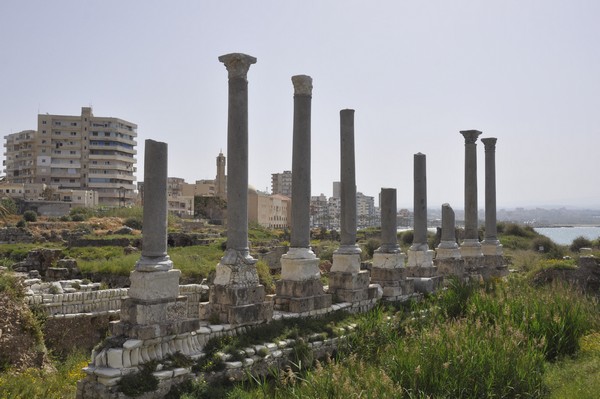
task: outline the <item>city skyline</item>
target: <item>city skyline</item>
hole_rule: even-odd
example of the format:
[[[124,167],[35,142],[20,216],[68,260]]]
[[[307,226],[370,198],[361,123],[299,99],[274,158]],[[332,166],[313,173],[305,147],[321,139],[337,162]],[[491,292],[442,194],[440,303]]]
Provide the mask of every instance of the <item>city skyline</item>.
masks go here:
[[[459,130],[480,129],[483,137],[496,137],[497,207],[558,206],[600,208],[600,185],[595,184],[594,174],[600,167],[600,117],[597,112],[600,105],[600,55],[595,47],[600,37],[600,4],[591,1],[475,2],[468,1],[415,3],[383,1],[373,5],[355,1],[317,3],[258,1],[251,4],[233,1],[215,2],[141,3],[63,1],[58,3],[5,1],[0,4],[0,34],[11,39],[0,42],[5,61],[0,68],[0,126],[3,136],[36,127],[37,114],[75,115],[84,106],[93,106],[95,114],[125,119],[138,125],[138,154],[143,154],[145,138],[169,143],[169,175],[192,181],[214,177],[214,160],[220,149],[226,154],[227,73],[216,57],[231,52],[244,52],[259,59],[249,70],[249,183],[260,189],[270,187],[271,174],[291,169],[293,92],[291,75],[306,74],[313,77],[312,136],[312,195],[332,196],[332,181],[339,181],[339,110],[355,108],[357,190],[377,198],[381,187],[398,188],[398,207],[412,208],[412,157],[416,152],[427,154],[428,205],[431,209],[447,202],[456,210],[464,207],[464,142]],[[479,209],[484,206],[484,145],[477,141]],[[142,181],[143,160],[138,155],[137,180]]]

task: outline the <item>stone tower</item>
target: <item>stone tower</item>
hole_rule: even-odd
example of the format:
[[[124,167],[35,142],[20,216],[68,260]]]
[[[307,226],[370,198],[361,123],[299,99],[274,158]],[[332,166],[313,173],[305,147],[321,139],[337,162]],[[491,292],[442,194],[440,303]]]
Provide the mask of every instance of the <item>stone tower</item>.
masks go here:
[[[225,172],[226,162],[226,158],[221,151],[216,159],[217,170],[217,174],[215,180],[216,196],[223,199],[226,199],[226,177]]]

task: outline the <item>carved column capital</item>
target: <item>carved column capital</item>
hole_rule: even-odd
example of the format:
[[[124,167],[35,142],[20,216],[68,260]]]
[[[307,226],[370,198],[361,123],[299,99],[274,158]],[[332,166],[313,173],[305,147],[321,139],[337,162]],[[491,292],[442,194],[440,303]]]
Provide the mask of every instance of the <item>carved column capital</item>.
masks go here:
[[[313,90],[312,82],[312,78],[307,75],[296,75],[291,78],[294,88],[294,95],[303,95],[312,96],[312,88]]]
[[[497,138],[482,138],[481,141],[483,142],[485,150],[485,152],[494,152],[497,140]]]
[[[257,62],[257,58],[241,53],[231,53],[229,54],[223,55],[217,58],[220,62],[224,63],[227,70],[229,79],[237,78],[241,78],[246,79],[248,70],[251,65]]]
[[[471,144],[475,143],[479,135],[483,134],[482,133],[481,131],[473,130],[467,130],[465,131],[460,131],[460,133],[464,136],[465,140],[465,144]]]

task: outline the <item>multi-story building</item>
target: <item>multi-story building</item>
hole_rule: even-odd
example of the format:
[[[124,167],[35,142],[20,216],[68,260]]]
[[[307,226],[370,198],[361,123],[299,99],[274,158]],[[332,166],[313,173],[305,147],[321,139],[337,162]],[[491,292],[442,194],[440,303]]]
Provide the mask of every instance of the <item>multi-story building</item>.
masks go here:
[[[365,195],[361,192],[357,192],[356,195],[357,223],[357,227],[360,228],[372,227],[377,226],[377,219],[376,209],[374,205],[374,197]]]
[[[248,193],[248,221],[257,223],[263,227],[275,229],[283,229],[290,228],[291,216],[291,199],[286,196],[277,194],[271,195],[259,191],[249,186]]]
[[[55,189],[77,189],[97,191],[100,205],[120,206],[132,203],[134,195],[137,125],[119,118],[94,116],[90,107],[82,107],[81,116],[38,114],[38,131],[26,131],[6,136],[5,169],[9,183],[35,183],[48,185]]]
[[[5,136],[5,141],[4,146],[6,149],[4,153],[6,158],[3,163],[5,172],[7,176],[7,180],[12,183],[18,184],[23,183],[33,183],[35,171],[35,147],[36,131],[32,130],[28,130],[16,133]]]
[[[292,194],[292,171],[285,171],[282,173],[272,173],[272,194],[277,194],[284,195],[291,198]]]
[[[184,188],[187,184],[183,178],[168,177],[167,182],[167,193],[168,211],[176,214],[180,216],[188,215],[189,216],[194,214],[194,196],[185,195]]]

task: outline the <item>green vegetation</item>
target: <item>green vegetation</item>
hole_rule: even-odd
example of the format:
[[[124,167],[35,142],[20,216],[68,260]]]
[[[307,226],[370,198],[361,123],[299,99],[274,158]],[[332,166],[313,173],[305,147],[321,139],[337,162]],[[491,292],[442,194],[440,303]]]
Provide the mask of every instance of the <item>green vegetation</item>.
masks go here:
[[[63,361],[56,361],[54,364],[54,370],[46,369],[28,369],[21,373],[8,372],[0,374],[0,398],[55,399],[74,398],[76,391],[76,383],[86,375],[81,369],[86,366],[89,360],[89,353],[75,353],[70,355]]]
[[[358,318],[358,328],[333,364],[318,364],[310,371],[291,373],[280,372],[268,379],[254,378],[248,383],[237,386],[228,394],[230,398],[272,397],[277,398],[300,397],[305,398],[350,397],[360,391],[367,397],[460,397],[464,398],[493,397],[544,397],[563,387],[557,383],[550,383],[545,371],[559,374],[564,382],[577,369],[572,365],[581,343],[585,349],[581,357],[594,376],[599,374],[600,350],[591,355],[589,347],[598,348],[599,310],[598,303],[566,286],[532,288],[523,279],[514,279],[507,283],[497,283],[482,287],[469,286],[456,281],[445,291],[409,309],[378,308]],[[586,388],[586,374],[580,374],[579,383],[562,395],[587,390],[590,398],[597,390]]]
[[[37,213],[34,211],[30,210],[23,212],[23,219],[27,222],[36,222],[37,220]]]

